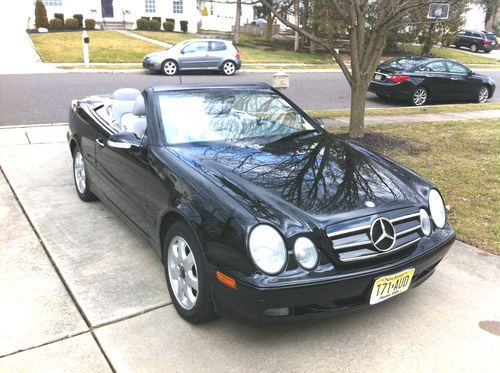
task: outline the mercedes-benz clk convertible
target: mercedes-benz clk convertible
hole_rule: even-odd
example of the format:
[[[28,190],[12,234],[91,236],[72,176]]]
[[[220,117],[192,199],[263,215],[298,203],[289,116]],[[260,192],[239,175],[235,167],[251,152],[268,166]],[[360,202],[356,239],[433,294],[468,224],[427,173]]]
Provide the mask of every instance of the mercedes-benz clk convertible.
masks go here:
[[[221,315],[253,324],[303,319],[339,313],[377,304],[419,285],[430,277],[453,243],[456,233],[447,223],[445,206],[439,190],[427,180],[398,163],[327,132],[320,121],[309,116],[282,94],[264,84],[247,85],[179,86],[152,87],[140,92],[134,89],[120,89],[107,96],[95,96],[73,101],[70,113],[68,138],[72,157],[76,192],[83,201],[101,200],[150,243],[163,262],[169,292],[177,312],[189,322],[200,323]]]

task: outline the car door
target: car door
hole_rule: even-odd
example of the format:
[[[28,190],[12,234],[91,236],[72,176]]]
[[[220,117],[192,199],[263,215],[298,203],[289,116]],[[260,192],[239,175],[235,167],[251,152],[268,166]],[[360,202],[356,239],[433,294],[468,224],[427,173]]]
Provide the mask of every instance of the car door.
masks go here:
[[[221,41],[212,41],[210,42],[209,51],[209,56],[210,60],[209,63],[211,68],[217,68],[222,65],[223,62],[227,52],[227,47],[225,43]]]
[[[208,67],[208,63],[209,59],[208,55],[209,43],[208,41],[196,41],[191,43],[182,49],[180,53],[179,62],[181,70],[203,69]]]
[[[148,166],[148,158],[147,135],[142,140],[142,145],[139,147],[133,147],[129,149],[121,149],[110,146],[109,139],[112,133],[103,128],[97,132],[96,147],[96,157],[97,171],[100,179],[100,183],[99,187],[109,201],[133,223],[146,233],[145,227],[146,223],[144,217],[145,213],[146,193],[146,178]]]
[[[452,61],[447,61],[448,68],[450,76],[450,88],[449,93],[451,97],[459,99],[470,99],[475,97],[481,86],[483,84],[481,80],[476,78],[469,69],[462,65],[456,62]]]
[[[464,46],[465,40],[466,31],[463,31],[463,30],[459,32],[455,44],[456,47]]]
[[[447,97],[448,93],[449,85],[449,77],[447,67],[444,60],[430,62],[419,67],[416,71],[417,72],[423,75],[424,79],[421,84],[428,89],[429,93],[431,99],[435,100],[439,100]]]

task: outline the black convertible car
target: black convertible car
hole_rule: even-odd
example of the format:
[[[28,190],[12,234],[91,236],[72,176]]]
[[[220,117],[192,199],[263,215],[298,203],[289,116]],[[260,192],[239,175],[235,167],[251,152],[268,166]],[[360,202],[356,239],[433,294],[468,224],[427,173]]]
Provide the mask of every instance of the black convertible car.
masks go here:
[[[192,323],[206,321],[220,314],[252,323],[296,319],[342,312],[378,303],[418,285],[429,278],[454,241],[456,232],[447,224],[444,202],[439,192],[430,182],[396,162],[330,134],[283,95],[264,84],[231,86],[173,86],[148,88],[142,94],[134,89],[120,89],[111,96],[97,96],[72,101],[68,138],[72,156],[76,191],[83,202],[99,198],[151,243],[163,261],[168,288],[174,305],[181,316]]]
[[[495,82],[489,77],[475,73],[457,61],[439,58],[433,58],[418,56],[407,56],[388,60],[378,66],[369,86],[368,90],[380,97],[385,97],[408,101],[411,105],[420,106],[424,105],[431,101],[471,101],[483,103],[493,96],[495,89]]]

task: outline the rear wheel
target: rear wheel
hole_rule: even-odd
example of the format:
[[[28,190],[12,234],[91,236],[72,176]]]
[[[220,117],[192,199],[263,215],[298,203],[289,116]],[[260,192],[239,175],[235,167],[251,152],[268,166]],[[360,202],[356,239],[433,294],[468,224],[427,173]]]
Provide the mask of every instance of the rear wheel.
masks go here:
[[[478,51],[478,47],[477,44],[473,44],[475,43],[471,44],[470,49],[471,52],[476,53]]]
[[[166,234],[164,242],[164,267],[167,284],[171,299],[179,315],[191,323],[202,323],[213,319],[216,317],[209,290],[206,260],[201,248],[199,241],[191,229],[184,223],[178,222],[173,224]]]
[[[378,93],[376,93],[376,95],[377,97],[383,99],[387,97],[382,94]]]
[[[484,86],[482,86],[479,91],[477,96],[476,101],[479,103],[484,103],[488,100],[489,96],[489,91],[488,87]]]
[[[411,98],[411,104],[415,106],[421,106],[427,103],[428,99],[428,92],[426,88],[422,87],[418,87],[414,92]]]
[[[236,66],[234,62],[230,61],[225,61],[222,67],[222,71],[225,75],[229,76],[234,74],[236,70]]]
[[[89,189],[87,174],[84,159],[80,150],[78,147],[75,147],[73,154],[73,173],[76,190],[78,195],[80,199],[86,202],[94,201],[98,199]]]
[[[162,65],[162,70],[164,74],[168,76],[172,76],[176,74],[178,70],[178,67],[176,62],[172,60],[166,60]]]

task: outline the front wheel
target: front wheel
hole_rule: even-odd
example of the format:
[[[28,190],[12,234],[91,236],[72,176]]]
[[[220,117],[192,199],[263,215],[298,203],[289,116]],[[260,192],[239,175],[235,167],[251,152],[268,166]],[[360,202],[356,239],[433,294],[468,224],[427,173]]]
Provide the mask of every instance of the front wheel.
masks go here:
[[[421,106],[427,103],[428,99],[428,92],[426,88],[422,87],[418,87],[414,92],[411,98],[411,104],[415,106]]]
[[[484,86],[482,86],[479,91],[477,96],[476,101],[479,103],[484,103],[488,100],[489,96],[489,91],[488,87]]]
[[[216,317],[209,290],[206,260],[202,251],[201,246],[194,232],[185,223],[176,222],[168,231],[165,237],[164,244],[164,265],[167,284],[170,296],[175,307],[180,316],[189,322],[194,324],[209,321]]]
[[[73,173],[76,190],[78,195],[80,199],[86,202],[97,200],[97,198],[89,189],[87,174],[84,159],[80,150],[77,146],[73,153]]]
[[[236,70],[236,66],[234,62],[230,61],[225,61],[222,67],[222,71],[225,75],[229,76],[234,74]]]
[[[176,74],[178,70],[178,67],[176,62],[171,60],[166,60],[162,65],[162,70],[164,74],[168,76],[172,76]]]

